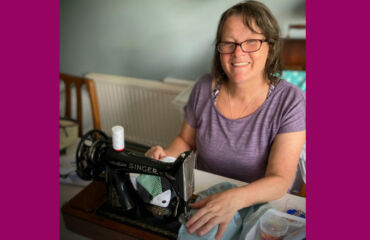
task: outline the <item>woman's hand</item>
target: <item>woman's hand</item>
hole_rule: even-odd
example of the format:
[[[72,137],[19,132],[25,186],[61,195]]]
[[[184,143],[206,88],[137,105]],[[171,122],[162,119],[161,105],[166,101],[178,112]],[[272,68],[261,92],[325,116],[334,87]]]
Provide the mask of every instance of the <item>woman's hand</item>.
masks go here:
[[[216,239],[221,239],[226,230],[229,223],[232,219],[239,208],[242,208],[240,200],[240,196],[238,197],[237,190],[236,188],[212,195],[193,204],[189,204],[191,208],[197,208],[199,209],[188,221],[185,225],[187,228],[190,234],[197,232],[200,237],[208,233],[214,226],[219,225],[217,234],[215,235]]]
[[[166,153],[162,147],[158,145],[156,146],[154,146],[149,149],[145,154],[145,156],[151,158],[155,159],[160,160],[165,157],[166,157]]]

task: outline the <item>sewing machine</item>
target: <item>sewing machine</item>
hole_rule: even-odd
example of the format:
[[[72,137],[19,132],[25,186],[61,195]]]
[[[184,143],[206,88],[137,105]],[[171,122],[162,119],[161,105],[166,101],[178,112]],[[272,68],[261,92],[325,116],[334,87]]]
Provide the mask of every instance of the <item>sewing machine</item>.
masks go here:
[[[167,163],[146,157],[127,150],[121,151],[115,151],[112,147],[112,139],[108,137],[105,133],[99,130],[92,130],[82,137],[77,149],[76,156],[77,173],[81,179],[104,181],[107,188],[108,195],[107,200],[98,211],[100,215],[106,217],[155,232],[171,231],[170,232],[176,233],[180,225],[189,218],[190,207],[187,204],[193,200],[192,196],[194,191],[194,179],[195,153],[190,151],[182,153],[173,163]],[[151,205],[142,201],[130,180],[130,173],[154,175],[165,178],[171,185],[172,196],[168,207],[162,207]]]

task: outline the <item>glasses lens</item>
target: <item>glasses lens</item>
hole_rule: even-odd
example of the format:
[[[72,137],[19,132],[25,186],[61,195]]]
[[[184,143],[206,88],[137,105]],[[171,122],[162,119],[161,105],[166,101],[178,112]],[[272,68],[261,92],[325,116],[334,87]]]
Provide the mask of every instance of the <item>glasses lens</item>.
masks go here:
[[[221,53],[231,53],[233,52],[235,48],[235,44],[233,43],[219,43],[218,46],[218,51]]]
[[[261,46],[261,41],[259,40],[251,39],[249,40],[248,40],[242,43],[241,46],[243,50],[243,51],[248,52],[253,52],[259,50],[259,49]]]

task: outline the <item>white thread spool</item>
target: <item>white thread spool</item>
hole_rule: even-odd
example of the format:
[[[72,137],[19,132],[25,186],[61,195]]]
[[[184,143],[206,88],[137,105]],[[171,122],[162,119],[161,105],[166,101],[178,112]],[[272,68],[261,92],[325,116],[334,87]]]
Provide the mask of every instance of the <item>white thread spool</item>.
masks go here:
[[[117,151],[123,151],[125,147],[124,140],[124,128],[121,126],[116,126],[112,127],[112,133],[113,149]]]

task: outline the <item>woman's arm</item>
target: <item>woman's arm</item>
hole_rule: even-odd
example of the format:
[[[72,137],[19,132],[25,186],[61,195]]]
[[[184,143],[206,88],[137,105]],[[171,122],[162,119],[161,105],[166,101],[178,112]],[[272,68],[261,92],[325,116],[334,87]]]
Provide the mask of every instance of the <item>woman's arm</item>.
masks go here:
[[[193,128],[184,120],[181,130],[179,134],[170,144],[166,149],[164,149],[160,146],[155,146],[148,150],[145,154],[148,158],[149,157],[160,160],[164,157],[168,156],[177,157],[182,153],[185,151],[191,150],[195,149],[195,142],[196,130]]]
[[[197,232],[201,236],[209,232],[214,226],[219,225],[219,227],[216,238],[221,239],[229,223],[234,216],[237,210],[250,206],[257,203],[261,203],[280,198],[286,193],[295,175],[298,161],[305,141],[305,131],[300,132],[284,133],[276,136],[270,152],[265,177],[247,185],[240,187],[231,189],[224,192],[212,195],[190,206],[193,208],[200,208],[189,220],[186,225],[190,233]]]
[[[272,146],[269,157],[265,177],[253,183],[244,186],[246,196],[244,205],[251,205],[257,203],[278,199],[284,196],[288,190],[295,176],[300,154],[305,142],[305,130],[300,132],[286,133],[277,135]],[[253,193],[253,198],[248,194]]]

